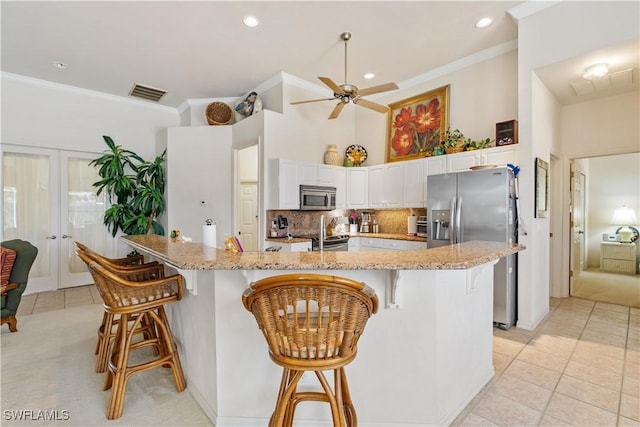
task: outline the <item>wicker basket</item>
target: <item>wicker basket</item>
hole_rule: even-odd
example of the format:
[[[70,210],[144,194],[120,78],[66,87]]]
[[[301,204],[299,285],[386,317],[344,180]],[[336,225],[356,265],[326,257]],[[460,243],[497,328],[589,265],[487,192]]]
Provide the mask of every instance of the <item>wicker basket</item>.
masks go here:
[[[233,117],[233,112],[230,106],[223,102],[216,101],[209,104],[206,109],[206,117],[209,125],[228,125],[232,121]]]

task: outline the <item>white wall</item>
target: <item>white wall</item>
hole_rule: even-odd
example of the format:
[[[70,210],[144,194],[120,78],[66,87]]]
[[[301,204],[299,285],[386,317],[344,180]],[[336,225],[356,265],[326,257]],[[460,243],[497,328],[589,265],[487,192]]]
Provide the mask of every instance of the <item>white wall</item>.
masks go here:
[[[518,49],[519,53],[518,74],[519,142],[519,158],[522,165],[532,165],[536,156],[546,160],[550,158],[550,146],[539,145],[549,143],[535,138],[542,133],[538,129],[547,129],[548,124],[536,121],[534,98],[537,94],[534,73],[538,68],[606,46],[638,38],[638,2],[560,2],[548,8],[530,15],[514,13],[518,18]],[[520,182],[520,194],[522,214],[532,230],[529,236],[520,239],[528,248],[519,254],[519,268],[519,317],[518,326],[527,329],[533,329],[541,321],[548,311],[548,279],[532,272],[538,261],[549,260],[548,219],[533,219],[534,176],[530,168],[522,168]]]
[[[495,138],[495,123],[517,118],[517,52],[508,45],[495,52],[485,52],[484,55],[490,57],[479,62],[470,64],[452,64],[450,70],[442,69],[434,78],[408,87],[404,87],[386,96],[373,100],[385,105],[415,96],[446,85],[450,85],[449,122],[452,128],[458,128],[468,137],[474,139]],[[366,146],[369,156],[368,165],[381,164],[385,162],[389,119],[388,114],[382,114],[358,107],[356,113],[356,143]]]
[[[625,153],[639,152],[640,148],[640,91],[635,91],[588,102],[564,106],[562,112],[563,155],[568,158],[589,157]]]
[[[144,158],[151,159],[162,152],[166,145],[166,127],[179,125],[179,116],[175,109],[155,105],[147,102],[112,96],[9,74],[2,73],[1,115],[2,121],[2,142],[21,145],[93,152],[102,152],[106,147],[101,135],[110,135],[116,143],[134,151]]]

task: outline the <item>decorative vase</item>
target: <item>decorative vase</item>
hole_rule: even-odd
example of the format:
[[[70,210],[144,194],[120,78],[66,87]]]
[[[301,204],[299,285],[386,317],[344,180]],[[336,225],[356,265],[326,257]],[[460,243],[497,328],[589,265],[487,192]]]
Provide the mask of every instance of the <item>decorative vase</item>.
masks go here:
[[[330,165],[338,166],[341,165],[339,154],[337,150],[337,145],[333,144],[328,144],[326,150],[324,154],[324,163]]]

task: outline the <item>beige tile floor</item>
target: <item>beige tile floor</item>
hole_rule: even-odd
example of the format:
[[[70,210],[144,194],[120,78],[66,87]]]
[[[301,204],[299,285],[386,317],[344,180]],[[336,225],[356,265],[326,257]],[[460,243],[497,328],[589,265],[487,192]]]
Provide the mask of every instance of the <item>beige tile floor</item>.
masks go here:
[[[640,426],[640,309],[636,308],[575,298],[558,299],[552,298],[550,302],[550,312],[536,330],[530,331],[514,328],[507,330],[494,329],[494,356],[495,376],[462,412],[452,425],[463,426]],[[24,296],[17,316],[89,304],[100,303],[101,299],[93,285]]]

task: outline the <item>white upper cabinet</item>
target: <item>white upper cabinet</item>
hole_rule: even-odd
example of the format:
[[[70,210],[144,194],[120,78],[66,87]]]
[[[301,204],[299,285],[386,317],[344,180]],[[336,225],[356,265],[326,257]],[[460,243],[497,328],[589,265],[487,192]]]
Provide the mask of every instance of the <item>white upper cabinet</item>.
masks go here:
[[[281,159],[270,159],[268,163],[268,189],[269,193],[268,198],[267,209],[299,209],[300,205],[299,198],[299,188],[300,182],[298,177],[299,169],[299,162]]]
[[[419,160],[414,160],[403,162],[403,177],[402,194],[403,196],[402,207],[422,207],[425,205],[424,188],[424,173],[425,163],[424,159],[417,159]]]
[[[369,168],[365,167],[352,167],[348,168],[345,168],[347,175],[347,200],[346,207],[352,209],[364,209],[369,207],[368,198],[368,186],[369,182],[368,177]]]
[[[475,166],[494,165],[503,166],[509,163],[515,164],[517,161],[517,145],[514,144],[509,146],[495,147],[480,150],[466,151],[465,152],[447,155],[447,172],[452,172],[467,171],[470,167]]]
[[[319,165],[315,163],[298,162],[298,170],[299,184],[304,185],[318,185],[318,171]]]
[[[336,188],[336,209],[343,209],[347,208],[347,178],[346,169],[342,167],[334,166],[330,168],[332,168],[334,173],[333,175],[334,179],[334,184]]]
[[[446,155],[439,155],[441,156],[426,157],[423,161],[424,176],[434,175],[439,174],[446,173],[447,169]]]

